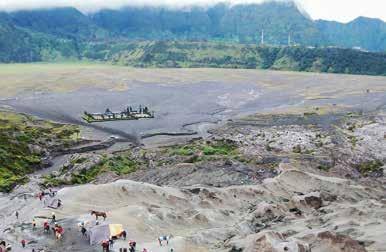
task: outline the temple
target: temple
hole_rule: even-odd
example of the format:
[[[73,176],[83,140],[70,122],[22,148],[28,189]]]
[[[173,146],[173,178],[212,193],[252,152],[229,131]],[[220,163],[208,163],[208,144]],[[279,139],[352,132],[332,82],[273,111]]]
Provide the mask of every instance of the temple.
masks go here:
[[[123,120],[134,120],[145,119],[154,118],[154,112],[150,112],[148,108],[148,107],[140,105],[138,109],[139,110],[135,110],[130,106],[128,107],[124,110],[120,112],[113,112],[108,108],[106,109],[104,113],[89,113],[85,110],[84,115],[82,118],[89,123],[96,122],[112,121]]]

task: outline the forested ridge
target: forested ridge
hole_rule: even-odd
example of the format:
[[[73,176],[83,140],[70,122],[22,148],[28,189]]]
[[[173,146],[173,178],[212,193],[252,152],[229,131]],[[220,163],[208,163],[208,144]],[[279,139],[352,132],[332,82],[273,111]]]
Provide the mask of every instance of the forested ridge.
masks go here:
[[[219,4],[206,8],[193,6],[185,9],[171,9],[163,7],[127,7],[116,10],[101,10],[95,13],[83,13],[73,7],[63,8],[19,11],[13,12],[0,12],[0,61],[5,63],[22,62],[84,60],[93,60],[140,67],[211,67],[254,68],[363,74],[385,75],[386,24],[380,20],[361,17],[347,24],[321,20],[313,21],[293,3],[283,3],[271,2],[262,4],[243,4],[235,5]],[[260,34],[264,29],[264,45],[260,45]],[[289,35],[291,39],[288,47]]]

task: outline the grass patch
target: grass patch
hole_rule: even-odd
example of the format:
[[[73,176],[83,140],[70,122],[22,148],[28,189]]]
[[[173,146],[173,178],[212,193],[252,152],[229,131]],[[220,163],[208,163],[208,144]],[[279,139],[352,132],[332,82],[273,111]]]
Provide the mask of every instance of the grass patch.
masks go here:
[[[358,165],[358,169],[361,174],[365,176],[369,175],[371,173],[380,171],[384,164],[379,160],[374,160],[370,161],[364,162]]]
[[[59,179],[52,175],[45,175],[41,178],[43,178],[42,186],[44,186],[46,188],[53,187],[57,187],[63,185],[70,184],[66,181],[61,179]]]
[[[304,112],[303,115],[305,117],[316,116],[319,114],[315,112]]]
[[[302,153],[302,149],[300,145],[297,145],[292,148],[293,153],[297,153],[298,154]]]
[[[213,142],[197,142],[182,146],[178,146],[172,147],[169,151],[170,155],[182,156],[191,157],[190,159],[192,163],[200,161],[204,159],[212,159],[217,156],[226,157],[230,157],[238,155],[237,147],[234,143],[225,141],[215,141]]]
[[[70,161],[71,165],[80,164],[85,163],[83,162],[87,161],[87,158],[83,157],[79,157],[81,158],[77,158]]]
[[[353,147],[356,147],[358,140],[355,136],[349,135],[348,138],[349,139],[351,144],[352,144]]]
[[[322,164],[321,164],[317,166],[317,170],[318,169],[322,171],[328,172],[331,168],[332,167]]]
[[[78,173],[72,174],[71,180],[71,184],[85,184],[90,182],[96,179],[100,174],[111,171],[119,175],[125,175],[134,172],[139,168],[140,164],[136,161],[132,160],[130,156],[124,155],[117,155],[119,156],[108,157],[104,158],[100,163],[87,170],[86,169],[82,170]]]
[[[72,174],[69,180],[61,179],[52,175],[45,176],[42,184],[46,187],[53,186],[67,185],[80,184],[84,184],[89,183],[93,181],[100,175],[106,172],[113,172],[119,176],[129,174],[136,171],[140,167],[140,163],[132,159],[129,154],[123,154],[115,156],[109,157],[104,157],[100,162],[89,169],[83,169],[79,171]],[[82,157],[71,161],[72,165],[78,164],[86,162],[86,158]],[[63,170],[61,175],[64,174]]]
[[[99,165],[101,170],[104,171],[112,171],[116,173],[118,175],[125,175],[134,172],[138,169],[139,165],[140,164],[136,161],[132,160],[130,156],[125,156],[121,155],[119,156],[115,156],[102,161]]]

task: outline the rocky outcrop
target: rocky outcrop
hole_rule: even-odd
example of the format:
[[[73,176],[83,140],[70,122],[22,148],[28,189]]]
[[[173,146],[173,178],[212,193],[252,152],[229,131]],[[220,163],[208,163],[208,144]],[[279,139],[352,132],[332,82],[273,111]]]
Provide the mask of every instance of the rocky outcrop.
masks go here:
[[[329,231],[324,231],[326,232],[321,232],[317,234],[317,240],[316,242],[320,248],[318,251],[341,252],[365,252],[367,251],[358,241],[354,240],[348,236],[344,235],[337,234]]]
[[[62,170],[59,172],[57,172],[56,176],[61,180],[70,182],[73,175],[74,174],[78,174],[85,171],[92,169],[96,165],[100,163],[103,158],[103,156],[102,155],[94,154],[73,154],[69,160],[64,164]]]
[[[301,207],[308,207],[312,208],[316,210],[322,207],[323,203],[322,199],[319,192],[312,192],[305,195],[297,195],[292,197],[292,200],[296,206]]]
[[[256,252],[311,252],[309,245],[298,240],[292,239],[287,241],[281,233],[270,231],[267,232],[265,232],[248,236],[244,241],[239,241],[233,244],[231,251]]]

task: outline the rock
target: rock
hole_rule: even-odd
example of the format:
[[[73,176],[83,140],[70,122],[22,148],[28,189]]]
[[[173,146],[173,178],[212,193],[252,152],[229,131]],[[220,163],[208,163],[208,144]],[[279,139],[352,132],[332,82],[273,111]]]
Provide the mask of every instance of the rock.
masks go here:
[[[82,171],[86,171],[92,168],[96,165],[100,163],[103,158],[103,156],[98,154],[94,154],[88,153],[90,154],[73,154],[69,160],[64,164],[62,170],[61,170],[59,179],[66,181],[71,181],[71,178],[73,174],[78,174],[82,172]],[[116,179],[116,177],[115,177],[111,177],[109,178]],[[107,179],[110,176],[106,176]]]
[[[40,155],[46,153],[47,151],[45,149],[38,145],[34,144],[28,144],[28,148],[30,152],[36,154]]]
[[[301,216],[302,215],[302,211],[300,209],[296,208],[291,208],[290,207],[289,212],[293,213],[297,216]]]
[[[232,247],[233,251],[254,252],[309,252],[311,251],[308,244],[306,244],[295,239],[287,240],[284,237],[281,233],[270,231],[266,232],[262,232],[257,234],[250,235],[244,239],[235,242]]]
[[[255,211],[254,210],[254,215],[257,217],[261,217],[269,215],[273,215],[274,211],[277,209],[277,205],[273,204],[270,204],[264,201],[258,204]]]
[[[333,202],[337,200],[337,195],[335,195],[325,192],[321,192],[321,194],[320,195],[322,200],[324,201]]]
[[[292,201],[297,205],[301,204],[299,205],[310,207],[314,209],[318,209],[322,207],[323,203],[322,199],[319,192],[314,192],[304,195],[299,195],[293,196]]]
[[[300,145],[297,145],[293,147],[292,151],[295,153],[301,153],[302,151],[302,149]]]
[[[321,243],[322,244],[324,251],[335,252],[366,252],[366,250],[358,241],[354,240],[348,236],[337,234],[329,231],[325,231],[317,234],[317,238],[320,244]]]
[[[312,196],[314,195],[306,196],[308,195],[304,196],[304,201],[305,199],[306,204],[314,208],[314,209],[318,209],[322,207],[322,200],[320,196]]]
[[[296,169],[294,166],[287,162],[281,162],[278,167],[277,171],[280,173],[282,173],[289,170],[293,170]]]

